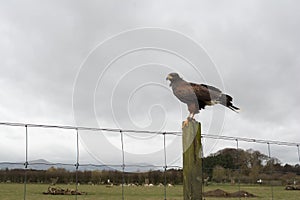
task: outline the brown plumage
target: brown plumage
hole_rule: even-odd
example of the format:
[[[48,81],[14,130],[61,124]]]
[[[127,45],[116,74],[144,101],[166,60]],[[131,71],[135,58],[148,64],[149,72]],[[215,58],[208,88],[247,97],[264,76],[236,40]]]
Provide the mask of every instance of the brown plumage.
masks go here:
[[[170,85],[172,88],[174,95],[182,102],[187,104],[190,114],[188,119],[193,119],[195,114],[199,113],[199,110],[204,109],[206,105],[212,106],[210,105],[220,104],[227,107],[232,110],[236,112],[240,109],[232,104],[233,98],[226,94],[222,93],[222,91],[215,87],[203,84],[199,84],[191,83],[185,81],[176,73],[171,73],[167,76],[167,80],[171,81]]]

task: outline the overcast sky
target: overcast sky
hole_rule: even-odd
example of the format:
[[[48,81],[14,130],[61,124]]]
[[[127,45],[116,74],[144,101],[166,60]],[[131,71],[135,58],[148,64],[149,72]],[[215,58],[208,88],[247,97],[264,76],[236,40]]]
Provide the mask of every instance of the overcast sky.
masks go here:
[[[300,97],[299,77],[300,71],[300,22],[299,1],[262,1],[130,1],[36,1],[0,1],[0,122],[11,122],[84,126],[144,130],[181,131],[181,122],[188,116],[187,107],[178,101],[172,93],[165,79],[168,73],[176,71],[187,81],[211,84],[234,97],[234,102],[242,111],[238,114],[219,105],[205,109],[195,117],[202,123],[202,133],[209,134],[256,138],[292,142],[300,142],[300,108],[298,104]],[[75,162],[76,135],[74,131],[29,129],[29,160],[43,158],[50,161]],[[120,133],[100,133],[80,132],[80,156],[82,162],[104,163],[121,163]],[[126,157],[127,163],[140,163],[163,164],[163,136],[151,135],[124,134]],[[0,126],[0,161],[24,161],[24,128],[8,127]],[[283,163],[299,164],[296,147],[274,146],[270,147],[272,156],[278,157]],[[168,163],[176,165],[181,164],[181,137],[167,136]],[[236,147],[235,142],[204,140],[204,151],[206,155],[226,147]],[[244,149],[253,148],[267,154],[267,145],[240,142],[240,147]]]

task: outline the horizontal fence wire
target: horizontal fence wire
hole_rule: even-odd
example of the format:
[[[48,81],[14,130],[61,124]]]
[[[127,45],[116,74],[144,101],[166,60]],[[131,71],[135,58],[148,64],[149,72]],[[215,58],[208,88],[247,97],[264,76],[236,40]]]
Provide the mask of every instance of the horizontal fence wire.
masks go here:
[[[29,127],[42,128],[52,128],[65,129],[83,131],[101,131],[129,133],[139,133],[156,134],[165,135],[163,134],[180,136],[182,135],[182,131],[159,131],[137,130],[126,129],[110,128],[93,128],[89,127],[71,126],[54,125],[36,124],[17,123],[5,122],[0,122],[0,125],[7,126],[14,126],[23,127],[27,126],[29,129]],[[219,135],[209,134],[202,134],[200,135],[204,138],[208,138],[220,140],[245,141],[243,142],[267,144],[273,145],[271,144],[286,146],[299,146],[300,142],[290,142],[282,141],[270,140],[251,138],[240,137],[230,136]]]
[[[110,168],[115,168],[120,167],[121,170],[122,168],[123,164],[117,165],[119,164],[91,164],[87,163],[81,164],[78,163],[78,168],[81,167],[90,167],[101,168],[105,167]],[[28,162],[27,164],[27,168],[31,166],[39,165],[52,166],[72,166],[76,167],[76,162],[75,164],[67,163],[59,163],[61,162],[56,163],[38,162],[32,163]],[[163,169],[167,166],[163,165],[149,165],[131,164],[124,164],[124,167],[130,168],[130,167],[151,168],[159,168]],[[23,162],[0,162],[0,165],[18,165],[23,166],[26,164]],[[181,169],[182,167],[183,166],[175,165],[168,165],[168,168]]]

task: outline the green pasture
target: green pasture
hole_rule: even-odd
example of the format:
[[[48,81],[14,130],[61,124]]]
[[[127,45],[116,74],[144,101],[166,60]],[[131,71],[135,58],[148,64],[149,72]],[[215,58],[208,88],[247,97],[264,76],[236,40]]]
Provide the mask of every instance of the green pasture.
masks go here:
[[[122,187],[120,186],[107,187],[103,185],[82,185],[78,186],[79,191],[80,191],[89,193],[86,195],[78,195],[77,200],[121,200]],[[132,200],[155,200],[164,199],[164,187],[155,186],[151,187],[137,186],[124,186],[125,199]],[[67,195],[43,195],[42,192],[46,191],[49,186],[45,184],[27,184],[27,191],[26,200],[72,200],[76,199],[75,196]],[[0,200],[19,200],[23,199],[24,184],[0,183]],[[250,198],[253,199],[271,199],[271,186],[245,185],[241,185],[241,190],[249,192],[258,196],[257,198]],[[274,186],[273,190],[274,199],[280,199],[284,200],[288,199],[295,200],[300,199],[300,191],[288,191],[284,190],[284,186]],[[167,187],[167,200],[182,200],[182,187],[180,184],[179,186]],[[205,186],[204,189],[206,191],[210,190],[221,189],[227,192],[233,192],[238,191],[238,185],[225,185],[213,185]],[[75,189],[75,185],[58,185],[63,188]],[[234,200],[239,198],[205,198],[209,200],[222,199],[230,199]]]

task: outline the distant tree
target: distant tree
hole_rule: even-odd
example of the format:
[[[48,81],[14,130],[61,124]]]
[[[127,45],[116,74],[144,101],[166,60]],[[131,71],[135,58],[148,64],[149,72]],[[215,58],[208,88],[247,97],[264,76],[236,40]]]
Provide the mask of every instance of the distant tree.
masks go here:
[[[250,170],[249,177],[250,179],[253,184],[256,183],[257,180],[259,179],[260,167],[259,165],[254,165]]]
[[[102,172],[99,170],[95,170],[91,172],[91,180],[90,181],[95,184],[100,184],[102,181],[102,176],[101,178]]]
[[[221,152],[223,151],[220,151],[215,154],[211,154],[211,155],[203,159],[203,171],[206,176],[210,176],[210,178],[213,174],[213,170],[215,166],[221,166],[224,168],[229,169],[233,169],[235,168],[234,157],[232,154]]]
[[[212,177],[214,181],[219,182],[217,183],[224,181],[222,180],[226,179],[226,170],[221,166],[218,165],[213,168],[213,173]]]

